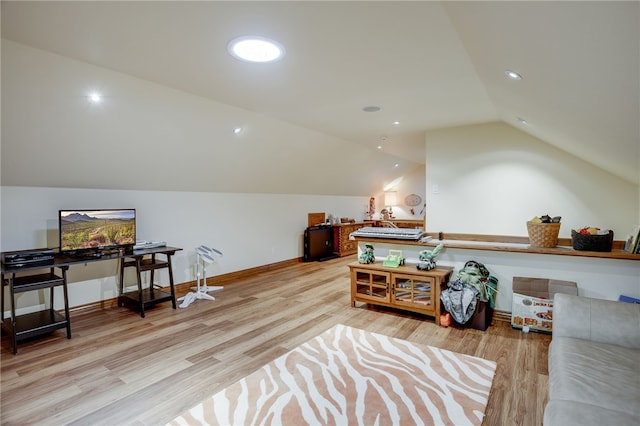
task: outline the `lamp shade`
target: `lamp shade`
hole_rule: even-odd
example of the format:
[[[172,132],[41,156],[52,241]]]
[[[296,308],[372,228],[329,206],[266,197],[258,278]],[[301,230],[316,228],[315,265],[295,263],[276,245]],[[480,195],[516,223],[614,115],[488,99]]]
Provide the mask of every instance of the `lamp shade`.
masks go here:
[[[384,205],[387,206],[397,206],[397,192],[395,191],[385,191],[384,194]]]

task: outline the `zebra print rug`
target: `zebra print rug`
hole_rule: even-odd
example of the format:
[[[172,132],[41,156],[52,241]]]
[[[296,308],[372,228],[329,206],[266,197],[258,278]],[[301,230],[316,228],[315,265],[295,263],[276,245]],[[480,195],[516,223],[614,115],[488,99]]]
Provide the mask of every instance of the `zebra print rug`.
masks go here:
[[[172,421],[169,425],[252,425],[256,424],[293,425],[356,425],[481,425],[496,367],[495,362],[390,337],[342,325],[338,325],[296,348],[187,411]]]

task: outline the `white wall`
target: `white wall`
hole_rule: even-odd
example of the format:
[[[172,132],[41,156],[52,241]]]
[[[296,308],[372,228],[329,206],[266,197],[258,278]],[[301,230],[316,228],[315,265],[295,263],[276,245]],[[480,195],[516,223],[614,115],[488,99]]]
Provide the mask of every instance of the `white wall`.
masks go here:
[[[560,236],[570,237],[571,229],[578,229],[586,225],[612,229],[616,239],[624,240],[639,218],[639,187],[549,145],[505,123],[489,123],[426,132],[426,173],[428,230],[433,232],[470,233],[527,236],[526,221],[540,215],[562,216]],[[438,187],[439,193],[433,193],[434,184]]]
[[[6,251],[58,246],[58,209],[135,208],[137,215],[137,239],[164,240],[170,245],[182,248],[173,258],[175,283],[194,280],[195,248],[203,244],[222,250],[224,256],[207,270],[209,276],[217,275],[302,257],[303,232],[307,225],[307,213],[323,211],[363,219],[363,207],[369,201],[367,197],[266,194],[237,194],[190,192],[38,188],[2,186],[0,190],[1,212],[1,251]],[[69,296],[71,307],[116,297],[117,261],[105,261],[82,266],[72,266],[69,271]],[[43,293],[18,296],[19,309],[43,303]],[[163,271],[159,276],[160,283],[167,283],[167,274]]]
[[[393,181],[385,183],[384,187],[378,192],[374,194],[376,205],[376,209],[373,219],[379,219],[383,218],[380,213],[382,209],[387,208],[384,204],[384,189],[391,191],[396,191],[399,205],[392,208],[395,219],[423,219],[426,211],[424,207],[425,193],[425,166],[421,165]],[[405,197],[411,194],[415,194],[421,197],[424,202],[416,206],[412,207],[405,204]]]
[[[639,187],[614,176],[503,123],[490,123],[431,131],[426,136],[427,231],[434,232],[527,236],[526,221],[533,217],[546,214],[563,216],[560,237],[570,237],[571,229],[592,226],[613,229],[616,239],[624,240],[638,220]],[[476,260],[484,264],[500,281],[500,293],[497,300],[498,309],[511,311],[511,288],[513,276],[527,276],[577,281],[580,295],[615,300],[621,294],[640,297],[640,261],[481,251],[447,248],[438,259],[439,263],[455,267],[458,272],[468,260]],[[434,194],[434,184],[439,192]]]

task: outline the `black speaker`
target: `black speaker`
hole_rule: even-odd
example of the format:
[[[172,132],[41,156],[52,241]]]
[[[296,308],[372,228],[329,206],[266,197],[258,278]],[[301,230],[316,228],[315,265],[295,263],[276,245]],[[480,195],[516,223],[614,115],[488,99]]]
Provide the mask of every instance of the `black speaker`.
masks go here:
[[[333,252],[333,237],[332,226],[328,225],[317,225],[319,226],[308,227],[304,233],[304,252],[303,261],[307,262],[312,261],[322,261],[337,257]]]

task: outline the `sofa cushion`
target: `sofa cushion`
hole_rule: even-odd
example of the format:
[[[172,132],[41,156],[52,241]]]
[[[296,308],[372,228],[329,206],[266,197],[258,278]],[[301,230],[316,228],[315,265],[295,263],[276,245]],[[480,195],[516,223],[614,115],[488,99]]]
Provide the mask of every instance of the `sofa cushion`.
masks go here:
[[[548,403],[545,409],[543,421],[543,426],[601,426],[605,425],[628,426],[636,426],[640,423],[640,418],[618,411],[606,409],[588,404],[584,404],[572,401],[554,400]]]
[[[560,337],[570,337],[640,349],[640,304],[624,303],[614,301],[575,296],[558,293],[554,297],[553,322],[553,338]]]
[[[559,400],[572,401],[621,412],[640,418],[640,350],[636,349],[572,338],[554,336],[549,349],[549,397],[550,401]]]

